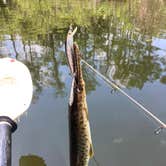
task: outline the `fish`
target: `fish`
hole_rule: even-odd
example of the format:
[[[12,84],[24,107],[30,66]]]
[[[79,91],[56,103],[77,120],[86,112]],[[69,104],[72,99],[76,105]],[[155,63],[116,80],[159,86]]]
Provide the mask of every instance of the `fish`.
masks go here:
[[[72,82],[69,100],[69,113],[68,111],[69,117],[69,132],[70,152],[70,166],[88,166],[89,161],[94,155],[93,147],[92,143],[90,127],[88,112],[88,108],[86,99],[85,80],[84,82],[81,66],[80,64],[81,56],[78,45],[75,43],[69,43],[72,45],[65,46],[69,49],[71,49],[69,53],[73,52],[69,56],[68,52],[66,52],[67,58],[73,58],[67,60],[73,63],[69,63],[70,67],[71,73],[73,77]],[[68,41],[65,42],[68,43]],[[74,36],[69,36],[72,37]],[[68,37],[67,40],[69,39]]]

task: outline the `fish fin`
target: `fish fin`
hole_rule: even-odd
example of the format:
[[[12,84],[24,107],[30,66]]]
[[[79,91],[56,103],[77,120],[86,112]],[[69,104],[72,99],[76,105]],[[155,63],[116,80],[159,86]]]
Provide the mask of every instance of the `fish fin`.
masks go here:
[[[85,102],[85,106],[87,109],[85,109],[86,114],[86,118],[87,118],[89,124],[89,117],[88,110],[87,102]]]
[[[90,143],[89,155],[91,159],[94,155],[94,152],[92,143]]]
[[[89,121],[87,122],[88,124],[88,137],[90,146],[89,147],[89,155],[91,159],[94,155],[93,144],[92,143],[91,134]]]

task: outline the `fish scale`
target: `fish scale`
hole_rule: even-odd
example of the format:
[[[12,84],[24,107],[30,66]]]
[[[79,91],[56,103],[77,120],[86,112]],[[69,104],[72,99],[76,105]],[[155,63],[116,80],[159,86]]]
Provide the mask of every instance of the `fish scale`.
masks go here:
[[[86,99],[85,82],[84,82],[81,68],[80,63],[80,54],[78,46],[75,44],[73,44],[73,58],[72,63],[73,61],[73,67],[69,67],[73,69],[75,82],[74,80],[74,86],[72,87],[73,101],[71,105],[69,105],[69,123],[70,143],[70,166],[88,166],[89,160],[93,155],[92,141],[91,138],[89,121],[88,116],[88,109],[86,101]]]

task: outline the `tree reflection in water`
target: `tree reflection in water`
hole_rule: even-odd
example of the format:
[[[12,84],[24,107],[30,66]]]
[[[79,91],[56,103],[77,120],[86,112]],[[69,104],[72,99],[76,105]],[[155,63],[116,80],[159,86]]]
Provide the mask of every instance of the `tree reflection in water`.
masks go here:
[[[63,4],[59,0],[55,1],[37,1],[31,0],[25,3],[22,1],[10,1],[7,6],[0,11],[0,21],[1,27],[0,36],[1,40],[0,47],[0,53],[3,54],[6,52],[7,56],[12,56],[26,63],[30,69],[32,74],[35,92],[34,95],[34,100],[37,99],[43,88],[48,87],[55,87],[55,96],[65,96],[65,92],[66,86],[61,69],[67,65],[65,55],[64,44],[68,27],[71,22],[78,26],[78,32],[75,37],[83,54],[83,58],[105,75],[116,82],[120,86],[127,88],[135,88],[142,89],[145,83],[160,80],[160,83],[165,84],[165,60],[165,56],[161,57],[158,51],[162,50],[153,44],[153,39],[158,38],[165,38],[165,15],[164,17],[165,10],[164,6],[166,5],[163,0],[146,0],[136,1],[138,0],[114,1],[105,2],[99,1],[93,1],[79,2],[74,0],[69,2],[64,0]],[[87,93],[96,89],[97,82],[87,69],[83,67],[87,89]],[[70,11],[75,11],[72,15]]]

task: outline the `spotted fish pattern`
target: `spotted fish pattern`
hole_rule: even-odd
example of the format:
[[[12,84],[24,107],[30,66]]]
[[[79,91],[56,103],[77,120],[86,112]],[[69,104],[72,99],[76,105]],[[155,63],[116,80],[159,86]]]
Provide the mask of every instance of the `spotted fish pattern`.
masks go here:
[[[76,43],[74,43],[72,48],[73,52],[72,57],[73,66],[71,67],[74,74],[73,75],[73,79],[74,81],[71,88],[71,93],[70,97],[73,97],[72,102],[69,102],[69,124],[70,144],[70,166],[88,166],[89,160],[94,155],[93,151],[91,135],[90,128],[88,113],[88,109],[86,100],[86,96],[85,83],[83,78],[82,71],[80,64],[80,52],[78,47]]]

